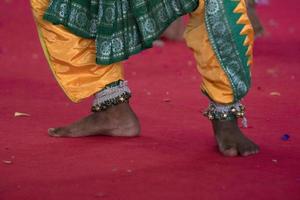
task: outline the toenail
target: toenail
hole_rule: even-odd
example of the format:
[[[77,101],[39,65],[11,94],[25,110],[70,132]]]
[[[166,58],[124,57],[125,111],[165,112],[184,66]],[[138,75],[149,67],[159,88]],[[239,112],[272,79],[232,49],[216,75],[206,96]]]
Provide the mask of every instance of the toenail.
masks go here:
[[[54,130],[55,132],[55,128],[49,128],[48,130],[48,134],[53,135],[55,134]]]
[[[245,157],[250,155],[250,153],[248,152],[246,152],[241,155]]]

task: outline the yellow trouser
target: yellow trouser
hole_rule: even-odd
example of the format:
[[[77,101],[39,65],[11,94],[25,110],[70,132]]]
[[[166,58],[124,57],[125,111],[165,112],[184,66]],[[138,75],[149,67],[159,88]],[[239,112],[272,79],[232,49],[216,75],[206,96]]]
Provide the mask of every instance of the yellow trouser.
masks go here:
[[[228,104],[233,102],[233,91],[231,85],[216,56],[210,43],[204,20],[205,0],[199,0],[199,6],[197,10],[190,14],[190,19],[184,36],[186,40],[187,44],[192,50],[197,63],[197,68],[202,76],[202,83],[201,87],[202,91],[206,93],[212,100],[218,103]]]
[[[121,63],[117,63],[103,67],[99,67],[95,62],[95,45],[94,40],[80,38],[69,32],[65,28],[61,26],[54,25],[42,19],[43,14],[48,4],[49,0],[31,0],[32,8],[39,32],[39,36],[45,53],[54,75],[66,94],[72,101],[77,102],[92,95],[103,88],[108,84],[123,78],[123,68]],[[190,15],[190,20],[185,33],[185,38],[189,47],[193,50],[197,65],[198,70],[202,76],[203,80],[201,88],[212,100],[218,103],[227,104],[233,102],[233,91],[229,82],[216,57],[209,40],[204,20],[204,4],[205,0],[199,0],[200,4],[199,8]]]
[[[94,94],[104,88],[107,84],[123,79],[123,67],[121,63],[117,63],[104,67],[100,67],[95,63],[96,59],[96,49],[94,40],[86,39],[81,38],[71,33],[61,26],[54,25],[42,19],[43,14],[48,6],[49,0],[31,0],[31,4],[35,20],[38,28],[39,36],[44,51],[51,69],[56,79],[66,94],[73,102],[77,102]]]

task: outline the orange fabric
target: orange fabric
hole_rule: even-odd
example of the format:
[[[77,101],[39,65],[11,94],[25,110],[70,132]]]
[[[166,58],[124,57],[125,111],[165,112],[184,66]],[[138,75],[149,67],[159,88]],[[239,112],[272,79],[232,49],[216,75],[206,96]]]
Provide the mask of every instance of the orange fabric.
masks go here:
[[[78,37],[71,33],[61,26],[54,25],[43,20],[42,17],[44,12],[50,0],[31,0],[31,4],[34,16],[38,29],[40,39],[49,64],[56,79],[66,94],[73,102],[77,102],[92,95],[105,87],[105,85],[118,80],[123,79],[123,67],[121,63],[117,63],[103,67],[95,64],[96,49],[94,40],[85,39]]]
[[[94,40],[81,38],[67,31],[64,27],[51,24],[42,19],[43,14],[50,0],[31,0],[32,9],[37,25],[41,42],[50,66],[56,79],[66,94],[72,101],[77,102],[92,95],[110,83],[124,78],[123,67],[121,63],[117,63],[103,67],[95,64],[95,58],[96,52]],[[185,38],[188,46],[193,50],[195,58],[197,62],[197,68],[202,76],[203,80],[201,88],[212,100],[218,103],[227,104],[233,102],[233,92],[231,85],[216,56],[210,43],[204,19],[205,0],[199,0],[200,5],[196,11],[190,14],[190,20],[185,33]],[[236,13],[244,13],[237,23],[246,25],[240,34],[248,34],[244,44],[249,46],[247,54],[249,57],[249,63],[252,63],[252,42],[253,44],[252,29],[249,20],[246,14],[246,9],[244,1],[242,0],[235,10]]]
[[[188,46],[193,50],[194,54],[197,64],[197,68],[202,76],[202,84],[201,88],[203,92],[207,94],[214,102],[225,104],[232,103],[234,98],[232,89],[231,85],[216,56],[210,43],[208,35],[205,24],[204,18],[205,0],[199,0],[200,4],[197,10],[190,14],[190,19],[184,36],[186,40]]]

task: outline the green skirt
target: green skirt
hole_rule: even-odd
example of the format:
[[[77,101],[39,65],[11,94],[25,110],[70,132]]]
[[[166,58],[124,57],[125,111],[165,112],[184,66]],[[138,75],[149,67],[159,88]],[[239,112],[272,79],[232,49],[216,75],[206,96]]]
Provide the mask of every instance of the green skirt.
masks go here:
[[[60,24],[64,26],[74,34],[84,38],[95,39],[97,53],[96,60],[97,64],[106,65],[121,61],[126,59],[132,55],[138,53],[143,50],[152,47],[152,44],[169,25],[179,17],[195,10],[198,6],[200,0],[50,0],[49,6],[44,15],[44,19],[56,24]]]

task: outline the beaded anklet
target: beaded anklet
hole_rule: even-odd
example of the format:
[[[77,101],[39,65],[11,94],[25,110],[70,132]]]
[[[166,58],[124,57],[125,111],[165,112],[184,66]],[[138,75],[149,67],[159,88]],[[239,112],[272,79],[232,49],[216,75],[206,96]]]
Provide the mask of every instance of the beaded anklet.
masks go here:
[[[98,112],[103,111],[115,105],[117,105],[121,103],[128,103],[131,96],[131,92],[127,84],[127,81],[119,80],[119,81],[112,83],[107,86],[102,90],[95,94],[95,98],[92,105],[91,111],[94,112]]]
[[[245,106],[243,105],[239,102],[233,104],[225,105],[219,104],[212,102],[211,102],[209,106],[203,114],[205,116],[210,120],[233,120],[238,118],[242,118],[242,123],[244,127],[247,127],[247,120],[245,116]]]

